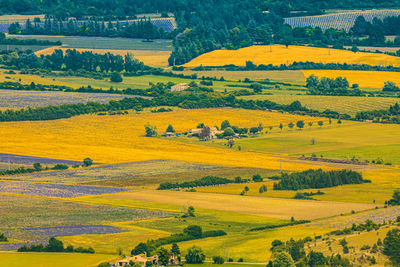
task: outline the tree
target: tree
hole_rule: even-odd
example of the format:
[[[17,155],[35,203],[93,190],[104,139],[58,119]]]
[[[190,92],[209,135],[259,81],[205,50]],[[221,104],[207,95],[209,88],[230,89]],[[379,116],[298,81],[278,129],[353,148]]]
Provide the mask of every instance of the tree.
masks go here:
[[[395,83],[391,81],[388,81],[384,83],[384,86],[382,90],[383,91],[393,92],[400,91],[400,89]]]
[[[92,165],[93,163],[92,159],[88,158],[85,158],[83,162],[83,166],[86,167],[88,167]]]
[[[149,124],[145,125],[145,133],[146,137],[150,137],[157,136],[157,128],[154,126],[150,126],[152,125]]]
[[[256,174],[252,176],[252,180],[255,182],[262,182],[263,180],[263,179],[260,174]]]
[[[390,206],[391,205],[400,205],[400,189],[396,189],[393,194],[392,199],[388,202]]]
[[[120,73],[118,72],[113,72],[110,77],[110,81],[112,82],[119,83],[123,81],[123,79]]]
[[[175,243],[173,243],[171,249],[171,253],[175,256],[177,256],[181,254],[179,246]]]
[[[158,263],[163,266],[167,266],[169,262],[169,252],[164,248],[160,248],[158,249],[156,254],[158,255]]]
[[[219,256],[214,256],[213,259],[213,263],[216,264],[223,264],[225,261],[223,257]]]
[[[319,81],[318,77],[313,74],[307,78],[306,81],[306,87],[310,89],[316,88],[318,85]]]
[[[201,264],[203,263],[205,259],[205,255],[202,250],[201,248],[194,246],[190,248],[189,247],[187,255],[185,257],[187,265],[188,264]]]
[[[327,261],[323,253],[319,252],[310,251],[310,252],[307,256],[306,260],[307,264],[311,267],[318,266],[325,266],[327,263]]]
[[[41,171],[42,169],[42,167],[40,163],[34,163],[33,166],[36,171]]]
[[[199,123],[196,128],[200,129],[205,127],[205,124],[203,123]]]
[[[296,126],[300,129],[304,128],[304,124],[305,126],[304,121],[301,120],[296,122]]]
[[[131,250],[131,254],[132,256],[146,253],[147,256],[149,256],[150,252],[149,247],[144,243],[142,242],[138,244],[135,248]]]
[[[231,126],[228,120],[224,120],[221,124],[221,130],[223,130],[228,127],[232,127]]]
[[[166,130],[166,132],[175,132],[175,131],[172,125],[170,123]]]
[[[288,125],[288,126],[291,130],[294,126],[294,125],[291,121]]]
[[[223,136],[227,137],[228,136],[234,136],[235,134],[234,130],[230,127],[227,127],[224,129]]]
[[[295,265],[293,260],[291,256],[286,252],[279,252],[274,255],[274,259],[272,262],[272,267],[295,267]]]
[[[50,252],[64,252],[64,249],[63,242],[53,237],[52,236],[49,240],[49,242],[45,249],[45,251]]]
[[[196,238],[201,238],[202,236],[202,228],[199,226],[195,225],[191,225],[187,227],[182,231],[186,234],[192,236]]]
[[[284,124],[280,123],[279,127],[282,132],[283,126],[283,125]]]
[[[323,126],[323,121],[319,121],[317,122],[320,127]]]

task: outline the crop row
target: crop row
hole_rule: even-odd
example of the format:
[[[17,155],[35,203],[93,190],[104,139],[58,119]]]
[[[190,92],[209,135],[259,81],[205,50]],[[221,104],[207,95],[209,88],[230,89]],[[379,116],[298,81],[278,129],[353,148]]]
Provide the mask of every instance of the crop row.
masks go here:
[[[364,16],[366,21],[371,22],[375,18],[382,20],[387,17],[400,15],[400,10],[371,10],[367,11],[350,12],[316,16],[311,16],[299,17],[285,18],[285,23],[290,25],[292,28],[301,27],[320,27],[323,31],[330,28],[339,29],[343,29],[348,32],[353,25],[358,16]]]

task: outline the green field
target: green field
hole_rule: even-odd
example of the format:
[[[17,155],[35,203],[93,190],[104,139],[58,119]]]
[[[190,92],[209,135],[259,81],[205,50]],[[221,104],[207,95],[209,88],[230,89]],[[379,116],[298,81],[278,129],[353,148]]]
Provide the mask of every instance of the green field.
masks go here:
[[[21,39],[34,39],[54,41],[59,41],[68,48],[76,48],[99,49],[105,49],[128,50],[143,50],[166,51],[172,51],[172,42],[169,40],[157,40],[150,42],[145,42],[139,39],[116,38],[98,37],[77,37],[69,36],[71,37],[63,36],[46,36],[32,35],[34,36],[26,35],[9,35],[9,37]]]
[[[6,50],[9,51],[23,51],[30,50],[34,52],[37,51],[50,47],[50,46],[29,45],[8,45],[0,44],[0,51]]]
[[[294,92],[290,94],[289,92],[282,92],[281,94],[265,95],[242,96],[241,99],[252,100],[269,100],[281,104],[289,104],[297,100],[299,101],[308,108],[323,111],[327,109],[354,116],[358,112],[379,109],[387,109],[391,105],[400,102],[400,99],[395,97],[364,97],[342,96],[330,96],[308,95],[301,95]]]

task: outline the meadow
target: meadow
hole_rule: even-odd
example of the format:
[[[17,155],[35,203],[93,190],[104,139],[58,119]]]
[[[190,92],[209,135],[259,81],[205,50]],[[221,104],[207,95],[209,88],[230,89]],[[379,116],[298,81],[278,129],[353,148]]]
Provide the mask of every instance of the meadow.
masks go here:
[[[332,78],[343,77],[347,79],[350,85],[354,84],[358,84],[361,89],[371,89],[380,90],[384,87],[384,83],[388,81],[392,81],[398,85],[400,84],[400,72],[393,72],[371,71],[353,71],[331,70],[303,70],[304,77],[308,77],[313,74],[319,78],[324,77]]]
[[[377,109],[387,109],[391,105],[400,102],[400,98],[390,97],[365,97],[343,96],[332,96],[310,95],[302,95],[296,92],[291,93],[286,91],[279,94],[278,93],[271,95],[264,95],[242,96],[241,99],[251,100],[269,100],[281,104],[289,104],[297,100],[301,102],[301,104],[311,109],[322,111],[327,109],[350,115],[355,116],[357,112],[366,111]]]
[[[284,64],[288,65],[294,62],[301,62],[332,63],[365,64],[376,66],[389,65],[398,67],[400,64],[400,58],[383,54],[360,52],[355,53],[351,51],[325,48],[321,48],[301,46],[296,46],[292,45],[288,47],[281,45],[273,45],[271,46],[252,46],[235,50],[217,50],[201,55],[182,66],[190,68],[200,66],[222,66],[232,64],[239,66],[245,66],[247,61],[252,61],[255,65],[264,64],[280,65]]]

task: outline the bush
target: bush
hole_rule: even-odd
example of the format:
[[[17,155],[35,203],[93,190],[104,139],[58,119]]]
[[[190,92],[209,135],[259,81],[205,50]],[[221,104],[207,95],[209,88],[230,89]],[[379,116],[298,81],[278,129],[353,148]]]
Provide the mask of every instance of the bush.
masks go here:
[[[201,248],[194,246],[190,248],[189,249],[187,254],[185,257],[187,265],[188,264],[201,264],[203,263],[205,259],[205,255],[202,250]]]
[[[216,264],[223,264],[225,261],[223,257],[219,256],[215,256],[214,258],[213,256],[213,263]]]
[[[119,83],[123,81],[123,79],[120,73],[118,72],[113,72],[110,77],[110,81],[112,82]]]
[[[263,180],[263,179],[260,174],[256,174],[252,176],[252,180],[255,182],[262,182]]]

